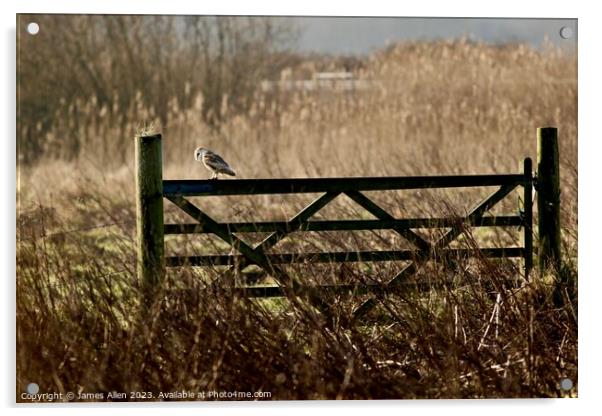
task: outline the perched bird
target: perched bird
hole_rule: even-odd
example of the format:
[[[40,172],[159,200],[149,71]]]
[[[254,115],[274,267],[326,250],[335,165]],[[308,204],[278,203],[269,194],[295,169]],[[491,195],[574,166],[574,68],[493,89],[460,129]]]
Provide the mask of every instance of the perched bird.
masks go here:
[[[194,155],[196,160],[203,163],[207,169],[213,172],[211,179],[217,179],[219,173],[226,174],[232,176],[236,175],[234,171],[222,157],[215,153],[210,150],[200,147],[198,147],[195,151]]]

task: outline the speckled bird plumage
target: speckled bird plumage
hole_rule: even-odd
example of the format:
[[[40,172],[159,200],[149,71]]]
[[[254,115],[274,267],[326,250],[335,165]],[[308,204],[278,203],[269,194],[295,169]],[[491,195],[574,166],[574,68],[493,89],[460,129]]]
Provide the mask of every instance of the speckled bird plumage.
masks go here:
[[[229,165],[222,157],[215,153],[210,150],[206,149],[202,147],[198,147],[195,151],[194,155],[196,160],[203,163],[206,168],[210,170],[213,174],[211,179],[217,179],[219,173],[224,174],[232,176],[236,175],[233,169]]]

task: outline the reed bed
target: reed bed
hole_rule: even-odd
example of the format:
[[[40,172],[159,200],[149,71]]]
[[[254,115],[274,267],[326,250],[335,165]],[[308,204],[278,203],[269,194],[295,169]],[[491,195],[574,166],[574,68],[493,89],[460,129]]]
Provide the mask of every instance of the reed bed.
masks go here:
[[[203,95],[194,96],[186,109],[171,100],[163,123],[139,96],[132,107],[120,110],[127,123],[111,124],[109,110],[92,101],[73,101],[73,117],[57,117],[39,140],[47,149],[35,163],[18,166],[17,266],[17,397],[29,381],[38,383],[43,391],[122,392],[141,391],[157,393],[176,391],[269,391],[272,399],[361,399],[535,397],[576,396],[578,390],[561,391],[558,382],[565,376],[577,383],[577,58],[552,48],[537,51],[524,45],[487,45],[462,40],[397,44],[366,57],[355,75],[372,86],[359,90],[255,91],[249,112],[232,112],[225,97],[219,127],[202,121]],[[411,281],[427,283],[427,291],[411,287],[393,296],[378,298],[378,306],[361,325],[351,319],[352,312],[366,297],[325,296],[329,309],[323,312],[315,303],[293,297],[265,300],[243,299],[226,287],[219,289],[210,282],[224,280],[222,269],[171,269],[151,309],[141,308],[139,283],[135,277],[133,136],[143,127],[163,133],[164,179],[207,178],[209,173],[193,159],[193,150],[200,144],[222,154],[242,178],[517,173],[524,157],[536,155],[536,127],[558,126],[560,139],[563,243],[563,269],[523,280],[521,263],[480,258],[458,261],[451,270],[435,263],[425,266]],[[464,189],[455,192],[431,191],[391,192],[371,196],[396,217],[462,214],[486,193]],[[286,219],[312,197],[269,197],[205,198],[198,201],[216,220],[261,221]],[[404,263],[364,263],[356,265],[287,265],[287,271],[309,283],[386,282]],[[285,240],[273,250],[389,249],[403,247],[403,239],[390,232],[367,233],[321,233]],[[471,248],[521,242],[519,231],[510,229],[499,232],[466,229],[457,246]],[[230,249],[212,238],[170,238],[166,248],[173,253],[218,252]],[[328,219],[361,218],[367,214],[342,197],[319,215]],[[63,156],[62,147],[75,139],[80,147],[76,158]],[[515,194],[497,209],[515,214],[517,206]],[[166,220],[184,219],[175,208],[166,202]],[[260,235],[245,237],[257,242]]]

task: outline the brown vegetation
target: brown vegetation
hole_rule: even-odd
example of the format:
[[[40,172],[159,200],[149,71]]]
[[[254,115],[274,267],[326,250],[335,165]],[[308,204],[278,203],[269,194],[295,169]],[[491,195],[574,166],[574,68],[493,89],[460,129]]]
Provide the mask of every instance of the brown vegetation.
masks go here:
[[[367,57],[356,76],[373,82],[374,88],[358,91],[304,91],[264,94],[255,88],[244,111],[221,94],[220,118],[207,119],[207,94],[186,89],[187,78],[176,78],[191,103],[183,106],[176,95],[162,97],[166,107],[161,116],[148,103],[143,91],[130,93],[131,102],[117,111],[123,122],[114,124],[108,105],[95,98],[73,98],[66,102],[67,112],[48,116],[49,125],[41,128],[20,121],[20,148],[28,147],[32,136],[40,146],[36,163],[19,165],[17,253],[17,389],[35,380],[43,391],[160,391],[185,390],[271,391],[272,399],[377,398],[546,397],[563,395],[557,384],[563,376],[577,379],[576,261],[577,253],[577,105],[576,58],[552,49],[537,51],[522,45],[493,46],[462,41],[400,44]],[[193,148],[202,145],[220,153],[242,177],[365,176],[517,172],[524,156],[536,157],[535,128],[548,125],[559,127],[561,165],[565,287],[555,291],[554,275],[535,275],[530,283],[522,280],[520,264],[478,258],[458,264],[453,272],[434,265],[424,268],[415,279],[434,284],[429,292],[412,290],[382,300],[365,325],[351,325],[348,316],[361,299],[330,298],[331,312],[325,315],[298,299],[260,301],[237,299],[226,290],[213,294],[205,283],[220,276],[218,270],[172,270],[161,289],[162,296],[149,315],[141,315],[134,260],[133,139],[136,129],[152,124],[164,134],[164,178],[206,178],[209,174],[192,159]],[[484,194],[463,189],[458,192],[403,192],[377,195],[376,200],[400,217],[464,211]],[[310,198],[257,197],[253,198],[207,198],[199,203],[218,220],[264,220],[285,218]],[[307,266],[289,267],[309,282],[353,281],[357,279],[385,280],[401,268],[401,264],[362,264],[355,266]],[[403,243],[390,232],[374,233],[320,233],[307,240],[282,243],[287,250],[306,245],[351,249],[386,249]],[[520,241],[517,230],[466,232],[460,244],[470,246]],[[179,239],[167,242],[171,252],[225,249],[215,239]],[[343,199],[320,215],[340,219],[364,214]],[[167,221],[179,218],[175,209],[166,202]],[[517,200],[509,200],[500,209],[515,213]],[[122,64],[128,71],[147,66]],[[553,296],[561,296],[560,308]]]

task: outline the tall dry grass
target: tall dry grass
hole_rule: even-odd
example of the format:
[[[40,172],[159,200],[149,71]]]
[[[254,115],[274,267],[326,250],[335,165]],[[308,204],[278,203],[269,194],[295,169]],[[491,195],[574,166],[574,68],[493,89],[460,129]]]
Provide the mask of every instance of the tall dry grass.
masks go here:
[[[544,397],[567,394],[557,388],[561,376],[577,380],[576,275],[577,237],[577,105],[576,58],[552,49],[537,51],[523,45],[492,46],[464,41],[400,44],[369,56],[358,75],[375,86],[367,90],[263,93],[258,90],[247,114],[230,114],[225,96],[219,129],[202,122],[203,96],[196,96],[192,108],[179,109],[176,100],[169,101],[167,121],[161,124],[140,98],[126,115],[127,126],[113,126],[103,122],[104,109],[93,101],[72,103],[91,117],[57,118],[44,141],[60,147],[63,138],[73,134],[82,139],[79,157],[71,162],[41,158],[35,166],[19,166],[17,258],[17,390],[34,380],[46,391],[169,391],[173,389],[271,391],[273,399],[332,398]],[[535,128],[551,124],[559,128],[561,163],[562,215],[565,266],[560,291],[554,275],[536,276],[528,283],[521,278],[520,264],[482,259],[458,262],[453,272],[431,264],[414,278],[433,286],[427,292],[412,289],[382,300],[366,326],[352,325],[349,315],[363,298],[329,298],[330,312],[323,313],[299,299],[260,301],[238,299],[227,290],[212,294],[205,284],[220,277],[220,270],[170,270],[154,309],[142,318],[134,261],[133,139],[136,129],[151,125],[163,132],[164,178],[204,178],[209,174],[192,159],[192,150],[201,144],[222,154],[242,178],[275,177],[367,176],[518,172],[523,157],[536,155]],[[454,192],[394,192],[370,195],[393,214],[400,217],[462,213],[486,193],[473,190]],[[270,196],[254,198],[206,198],[198,201],[216,220],[266,220],[288,217],[311,198]],[[354,250],[403,248],[404,242],[392,232],[369,233],[324,233],[286,241],[276,249],[293,251],[301,248]],[[286,267],[310,283],[383,281],[395,274],[402,264],[339,265]],[[465,233],[458,245],[467,247],[520,243],[518,230],[495,232],[480,229]],[[170,253],[228,250],[216,240],[177,238],[167,241]],[[343,198],[320,214],[326,218],[351,218],[366,214]],[[496,209],[514,213],[517,208],[515,194]],[[166,203],[166,218],[169,222],[184,218]]]

